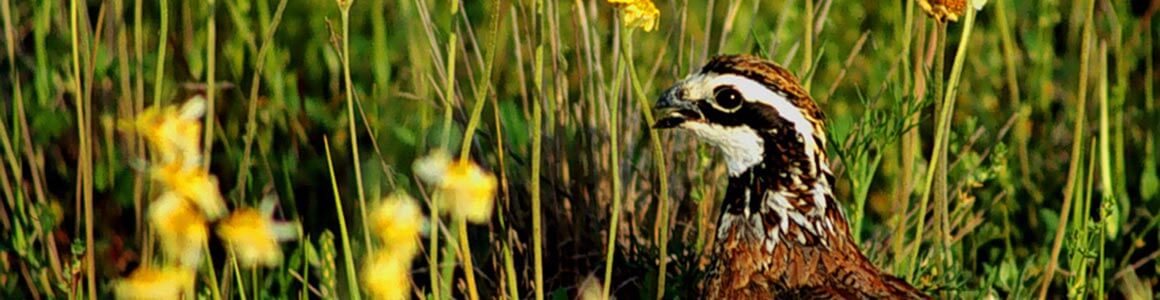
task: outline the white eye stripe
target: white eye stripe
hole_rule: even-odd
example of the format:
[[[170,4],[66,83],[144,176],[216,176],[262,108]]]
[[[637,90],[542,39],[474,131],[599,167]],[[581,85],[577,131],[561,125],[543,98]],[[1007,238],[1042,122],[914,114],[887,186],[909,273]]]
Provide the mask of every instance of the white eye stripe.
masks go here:
[[[780,116],[791,123],[796,131],[800,134],[806,147],[806,153],[813,159],[817,145],[815,144],[813,123],[808,120],[799,108],[792,103],[783,95],[773,91],[761,83],[745,77],[731,74],[723,74],[708,78],[707,87],[714,87],[724,85],[730,85],[740,93],[746,101],[763,103],[775,108]]]

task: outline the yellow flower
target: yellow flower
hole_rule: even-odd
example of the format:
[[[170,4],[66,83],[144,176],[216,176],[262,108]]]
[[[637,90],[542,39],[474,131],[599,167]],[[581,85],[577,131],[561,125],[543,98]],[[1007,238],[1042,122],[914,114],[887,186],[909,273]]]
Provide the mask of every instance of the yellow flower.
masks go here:
[[[437,190],[437,197],[441,197],[441,210],[445,210],[455,216],[464,218],[474,223],[485,223],[489,221],[492,213],[497,183],[496,178],[491,174],[483,170],[479,166],[469,162],[457,162],[450,164]]]
[[[377,254],[365,264],[362,272],[362,276],[364,286],[369,293],[372,299],[387,300],[408,299],[410,295],[410,279],[409,268],[411,257],[402,257],[385,252]]]
[[[969,0],[918,0],[919,6],[929,15],[938,21],[956,21],[965,13],[966,3]]]
[[[188,167],[200,165],[201,155],[201,127],[200,118],[205,114],[205,100],[200,97],[195,97],[184,104],[179,110],[172,106],[161,108],[154,107],[143,112],[134,122],[134,126],[146,139],[160,161],[165,164],[179,162]]]
[[[619,8],[620,10],[624,26],[632,28],[633,27],[640,28],[649,33],[658,27],[659,11],[651,0],[608,0],[609,3]]]
[[[492,213],[497,182],[494,176],[473,163],[462,161],[452,161],[441,151],[437,151],[417,160],[413,166],[415,174],[421,179],[436,186],[434,196],[441,212],[448,213],[457,218],[461,217],[474,223],[484,223],[488,222]]]
[[[203,246],[208,238],[208,231],[206,221],[196,208],[176,194],[171,192],[165,192],[149,206],[148,218],[159,238],[162,250],[166,258],[187,267],[196,267],[200,262]]]
[[[238,263],[245,267],[265,266],[270,267],[280,264],[282,260],[282,254],[279,242],[294,239],[297,235],[297,224],[285,222],[275,222],[272,218],[275,203],[272,196],[262,201],[259,209],[247,208],[238,209],[218,224],[217,229],[217,234],[225,243],[227,248],[238,259]]]
[[[154,177],[166,187],[180,196],[193,202],[211,220],[216,220],[224,216],[227,210],[224,200],[220,194],[217,179],[203,170],[200,166],[189,167],[178,163],[171,163],[154,170]]]
[[[413,257],[418,251],[420,240],[420,235],[425,219],[414,199],[404,193],[397,193],[382,200],[374,207],[369,217],[372,232],[387,246],[386,251],[391,254],[407,258]]]
[[[186,290],[192,287],[195,279],[193,269],[166,267],[161,269],[141,268],[134,271],[129,277],[118,280],[114,283],[114,292],[117,299],[131,300],[164,299],[180,299]]]

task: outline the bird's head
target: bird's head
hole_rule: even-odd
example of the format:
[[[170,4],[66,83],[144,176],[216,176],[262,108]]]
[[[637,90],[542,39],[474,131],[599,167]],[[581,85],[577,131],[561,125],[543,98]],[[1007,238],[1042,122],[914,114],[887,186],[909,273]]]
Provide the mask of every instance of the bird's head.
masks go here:
[[[751,55],[725,55],[715,57],[697,72],[680,81],[663,93],[655,105],[660,114],[654,127],[663,129],[678,128],[690,131],[702,140],[721,149],[731,174],[735,176],[756,165],[775,159],[787,163],[804,159],[815,163],[798,171],[804,172],[816,171],[817,162],[824,160],[824,128],[822,112],[792,74],[774,63]]]

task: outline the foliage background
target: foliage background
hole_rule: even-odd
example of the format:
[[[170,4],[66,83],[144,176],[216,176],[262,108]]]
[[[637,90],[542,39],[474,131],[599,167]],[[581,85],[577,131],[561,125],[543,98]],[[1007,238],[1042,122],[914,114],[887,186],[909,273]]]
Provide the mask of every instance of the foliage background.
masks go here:
[[[256,272],[251,290],[262,298],[345,297],[334,254],[358,256],[366,250],[361,226],[353,226],[353,249],[336,248],[321,235],[338,227],[323,138],[329,140],[348,224],[361,224],[355,174],[361,174],[367,199],[375,199],[401,189],[424,200],[426,191],[412,177],[411,161],[438,146],[448,130],[457,150],[475,103],[485,101],[470,156],[502,178],[496,216],[491,224],[468,228],[481,295],[512,298],[510,282],[524,299],[533,291],[532,235],[544,237],[544,292],[553,297],[575,297],[584,278],[603,275],[613,200],[613,171],[619,172],[623,200],[614,249],[612,291],[624,299],[656,297],[662,244],[666,239],[665,297],[689,297],[700,278],[701,254],[709,248],[725,174],[716,152],[679,133],[661,133],[664,167],[655,164],[645,112],[655,95],[717,53],[753,53],[774,59],[803,77],[828,118],[839,180],[838,195],[854,222],[861,222],[861,246],[877,264],[941,298],[1030,298],[1046,285],[1049,298],[1153,298],[1159,265],[1157,129],[1154,47],[1156,2],[1095,0],[992,1],[980,12],[963,54],[956,53],[963,23],[948,23],[945,38],[938,38],[939,25],[907,1],[815,1],[808,15],[805,1],[705,0],[657,1],[661,15],[657,31],[629,33],[618,26],[615,8],[600,0],[550,1],[465,1],[457,11],[447,0],[355,0],[349,15],[350,72],[354,93],[344,88],[339,5],[329,0],[288,1],[279,15],[279,1],[170,1],[164,11],[158,1],[3,1],[6,55],[0,57],[0,124],[4,202],[0,216],[0,294],[5,298],[60,298],[84,291],[83,254],[94,253],[98,296],[110,296],[108,283],[140,266],[149,236],[141,221],[152,188],[133,163],[141,158],[140,140],[112,126],[152,105],[177,103],[207,91],[208,71],[217,79],[211,168],[231,206],[254,205],[265,192],[281,196],[279,218],[299,220],[305,229],[298,242],[286,244],[287,260],[283,267]],[[949,130],[948,165],[927,176],[944,80],[956,55],[966,57]],[[354,168],[347,110],[347,97],[355,96],[361,169]],[[412,267],[417,291],[429,291],[430,264],[419,258]],[[531,201],[537,191],[543,204],[544,228],[533,231]],[[543,143],[542,173],[537,179],[530,168],[534,143]],[[453,296],[463,299],[462,268],[454,268]],[[533,135],[535,102],[543,110],[542,136]],[[619,77],[617,58],[623,51],[633,68]],[[452,107],[453,126],[442,126],[445,103]],[[1052,280],[1044,282],[1047,264],[1059,263]],[[454,72],[447,70],[449,54],[457,57]],[[91,200],[93,217],[86,219],[83,207]],[[247,152],[247,130],[253,129],[252,150]],[[934,188],[929,205],[923,205],[925,190]],[[804,37],[810,19],[816,37]],[[78,26],[71,26],[74,2]],[[83,233],[93,225],[93,239]]]

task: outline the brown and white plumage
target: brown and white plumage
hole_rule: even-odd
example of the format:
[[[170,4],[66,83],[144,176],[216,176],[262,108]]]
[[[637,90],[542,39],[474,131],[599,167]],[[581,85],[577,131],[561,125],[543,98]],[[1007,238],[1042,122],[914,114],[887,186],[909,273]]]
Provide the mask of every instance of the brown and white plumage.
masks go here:
[[[716,56],[698,72],[689,76],[665,92],[655,106],[663,112],[655,127],[683,129],[721,150],[729,172],[729,179],[717,227],[716,240],[702,296],[711,299],[880,299],[884,298],[921,299],[929,298],[908,284],[874,267],[859,250],[851,238],[846,220],[831,191],[834,178],[826,160],[824,115],[816,104],[788,71],[771,62],[749,55]]]

